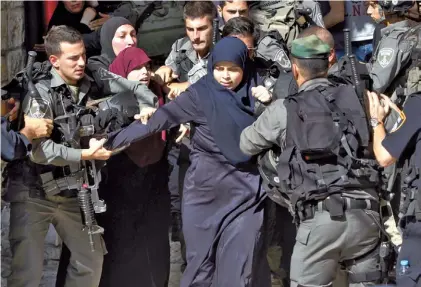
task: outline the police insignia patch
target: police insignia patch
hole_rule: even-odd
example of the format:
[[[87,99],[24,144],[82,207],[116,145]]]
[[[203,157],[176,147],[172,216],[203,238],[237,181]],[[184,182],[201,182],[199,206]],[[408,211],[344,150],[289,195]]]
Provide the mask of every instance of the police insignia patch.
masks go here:
[[[394,50],[390,48],[383,48],[379,51],[378,58],[378,62],[380,65],[380,66],[384,68],[388,66],[391,62],[393,58],[394,52]]]
[[[102,68],[101,68],[97,70],[101,80],[111,80],[120,78],[120,76],[112,73]]]
[[[287,55],[284,50],[280,49],[277,53],[274,58],[274,61],[278,62],[281,66],[282,68],[287,69],[291,69],[291,63]]]
[[[404,113],[402,112],[400,116],[397,120],[396,122],[392,128],[393,129],[389,132],[392,133],[396,131],[399,130],[406,121],[406,117]]]
[[[30,104],[30,108],[28,114],[30,117],[37,118],[44,118],[46,114],[48,118],[51,114],[50,107],[48,103],[42,99],[38,98],[32,98]]]

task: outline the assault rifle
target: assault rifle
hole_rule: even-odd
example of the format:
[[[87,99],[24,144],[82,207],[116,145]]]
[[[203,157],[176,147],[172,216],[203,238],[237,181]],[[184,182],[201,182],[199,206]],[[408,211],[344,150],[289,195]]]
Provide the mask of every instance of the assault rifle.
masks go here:
[[[350,35],[350,30],[348,29],[344,29],[345,52],[345,56],[348,58],[350,65],[353,85],[361,105],[364,111],[365,110],[364,89],[364,84],[360,81],[360,76],[357,70],[357,61],[355,56],[352,52],[352,45]],[[370,130],[370,125],[368,120],[368,116],[366,116],[366,121],[368,130]]]
[[[95,251],[95,247],[93,239],[93,234],[102,234],[105,229],[98,225],[95,217],[95,213],[102,213],[106,211],[106,205],[104,201],[99,198],[98,191],[100,180],[101,182],[99,167],[96,165],[100,163],[93,160],[86,161],[82,161],[82,175],[81,184],[77,195],[82,218],[82,222],[84,227],[87,231],[92,252]],[[89,139],[93,138],[96,134],[93,113],[93,109],[86,107],[80,107],[80,110],[76,114],[76,118],[80,125],[75,132],[79,134],[74,136],[74,138],[80,138],[80,146],[83,148],[89,146]]]
[[[105,229],[98,225],[95,217],[95,213],[102,213],[106,211],[106,205],[103,200],[99,199],[98,190],[100,179],[100,175],[96,168],[95,161],[91,160],[89,161],[83,161],[84,169],[84,175],[83,182],[79,191],[78,192],[78,198],[79,206],[81,211],[82,221],[85,229],[87,229],[92,253],[95,251],[95,245],[93,239],[93,234],[102,234]]]
[[[24,118],[22,106],[25,99],[29,100],[33,98],[39,97],[39,93],[38,93],[32,80],[32,72],[35,60],[37,53],[33,51],[29,51],[26,66],[23,71],[20,71],[12,81],[2,88],[1,99],[4,101],[14,98],[16,100],[20,101],[20,108],[18,112],[17,120],[10,124],[13,129],[18,131],[24,127]],[[5,116],[8,117],[8,115]]]
[[[380,270],[382,278],[382,281],[386,281],[387,284],[390,277],[389,274],[392,273],[393,265],[395,259],[395,255],[393,245],[389,236],[384,228],[383,222],[379,222],[372,216],[371,216],[381,231],[379,253],[380,260],[379,265]],[[351,68],[353,85],[359,100],[364,110],[365,109],[364,92],[364,85],[361,80],[360,76],[357,70],[357,61],[355,57],[352,53],[350,34],[350,29],[344,29],[345,51],[345,55],[349,60],[350,66]],[[366,118],[368,130],[370,130],[370,126],[367,115]]]

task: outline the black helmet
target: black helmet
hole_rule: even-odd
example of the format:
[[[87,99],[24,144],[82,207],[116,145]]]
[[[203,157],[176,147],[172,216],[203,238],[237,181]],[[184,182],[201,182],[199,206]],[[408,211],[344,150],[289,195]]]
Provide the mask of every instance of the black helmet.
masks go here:
[[[385,12],[389,13],[393,13],[397,12],[399,13],[403,13],[407,12],[410,8],[414,6],[415,2],[414,0],[407,1],[399,0],[379,0],[378,3],[383,9]]]

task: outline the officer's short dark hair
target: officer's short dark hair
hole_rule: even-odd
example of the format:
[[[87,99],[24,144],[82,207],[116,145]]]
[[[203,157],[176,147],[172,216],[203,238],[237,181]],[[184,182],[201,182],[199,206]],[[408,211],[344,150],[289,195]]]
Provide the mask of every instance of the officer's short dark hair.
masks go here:
[[[326,76],[327,73],[329,68],[329,63],[328,58],[322,59],[315,58],[309,59],[296,58],[292,56],[292,62],[297,65],[297,66],[300,71],[302,76],[306,78],[308,80],[324,76]]]
[[[61,50],[60,45],[61,43],[66,42],[71,44],[75,44],[83,41],[81,33],[71,27],[63,25],[55,26],[50,29],[46,36],[44,43],[47,56],[55,55],[57,56],[61,54]]]
[[[218,5],[222,8],[226,5],[227,2],[234,2],[232,1],[219,1]],[[249,1],[243,1],[246,2],[247,6],[249,7],[250,6]]]
[[[217,10],[213,2],[211,1],[188,1],[185,5],[184,7],[184,11],[183,16],[185,21],[188,17],[190,19],[194,19],[201,18],[206,16],[207,17],[212,21],[213,19],[217,17]]]
[[[257,33],[255,26],[252,20],[248,18],[244,17],[235,17],[228,20],[224,26],[222,33],[222,37],[231,36],[247,36],[251,35],[252,36],[256,39]]]
[[[297,37],[298,38],[303,38],[308,36],[315,35],[328,45],[329,45],[330,49],[334,49],[334,43],[335,45],[334,39],[331,33],[331,32],[324,28],[317,26],[310,26],[301,32]]]

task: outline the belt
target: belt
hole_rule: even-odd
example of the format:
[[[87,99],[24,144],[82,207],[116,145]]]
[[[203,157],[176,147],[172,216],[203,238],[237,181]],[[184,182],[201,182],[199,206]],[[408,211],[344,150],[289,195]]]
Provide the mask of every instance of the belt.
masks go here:
[[[42,183],[42,186],[46,195],[57,195],[65,197],[73,197],[77,196],[77,191],[80,189],[83,182],[84,171],[82,170],[67,176],[59,178],[54,179],[52,172],[44,173],[40,175]]]
[[[298,215],[301,221],[302,221],[314,218],[316,211],[327,211],[333,215],[334,208],[332,202],[331,198],[329,197],[321,201],[318,201],[310,203],[304,203],[301,209],[298,210]],[[355,209],[368,210],[379,212],[380,208],[380,203],[376,201],[372,200],[364,199],[355,199],[340,197],[341,200],[339,202],[342,211]]]

